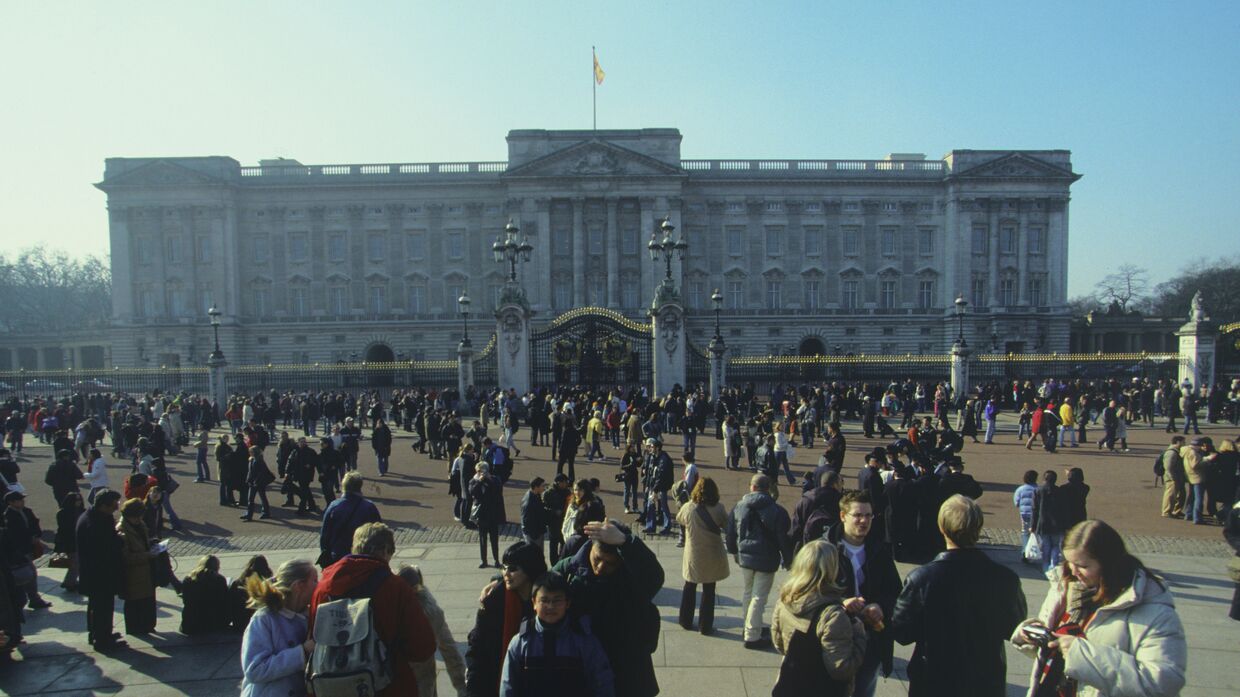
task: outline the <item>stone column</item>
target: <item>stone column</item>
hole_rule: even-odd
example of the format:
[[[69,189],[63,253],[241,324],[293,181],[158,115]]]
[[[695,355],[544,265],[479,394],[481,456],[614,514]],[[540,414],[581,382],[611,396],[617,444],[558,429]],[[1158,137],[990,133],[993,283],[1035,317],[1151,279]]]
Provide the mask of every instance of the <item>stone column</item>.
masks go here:
[[[646,297],[650,297],[657,281],[662,275],[658,273],[657,265],[647,259],[646,245],[655,226],[654,215],[654,199],[649,197],[641,197],[639,201],[639,212],[640,226],[638,231],[639,253],[642,258],[640,265],[640,278],[639,303],[644,303]]]
[[[512,286],[506,286],[501,297],[500,307],[496,313],[496,351],[498,388],[505,391],[511,388],[520,394],[530,391],[531,384],[530,323],[530,309],[520,289]]]
[[[474,384],[473,369],[473,358],[474,354],[472,343],[467,340],[462,340],[458,345],[457,353],[458,359],[458,396],[463,401],[469,387]]]
[[[617,209],[618,201],[614,198],[607,198],[606,203],[607,229],[605,238],[606,242],[605,248],[607,263],[607,308],[618,309],[620,300],[619,258],[621,253],[621,236],[618,226]]]
[[[209,393],[215,404],[217,419],[222,418],[223,413],[227,406],[228,395],[225,381],[226,377],[225,370],[227,363],[222,353],[212,353],[209,357],[207,363],[209,370]]]
[[[969,389],[969,360],[972,350],[968,347],[966,342],[958,340],[953,343],[951,351],[951,371],[950,378],[953,391],[953,401],[957,400],[966,395]]]
[[[1179,338],[1179,371],[1178,376],[1180,384],[1189,383],[1192,389],[1200,394],[1202,388],[1210,389],[1213,385],[1216,348],[1216,341],[1219,333],[1217,325],[1206,315],[1202,303],[1201,294],[1199,290],[1193,297],[1189,320],[1175,333]]]
[[[726,383],[726,344],[721,336],[717,336],[712,339],[708,347],[710,355],[710,393],[712,402],[718,400],[722,390]]]
[[[678,298],[669,296],[657,298],[650,312],[653,337],[653,385],[652,396],[663,396],[669,394],[676,385],[684,385],[686,381],[686,340],[684,324],[684,312]]]
[[[585,257],[586,245],[586,232],[584,226],[584,218],[585,198],[578,197],[573,199],[573,227],[571,232],[573,269],[573,298],[575,307],[582,307],[588,304],[586,289],[586,261]]]

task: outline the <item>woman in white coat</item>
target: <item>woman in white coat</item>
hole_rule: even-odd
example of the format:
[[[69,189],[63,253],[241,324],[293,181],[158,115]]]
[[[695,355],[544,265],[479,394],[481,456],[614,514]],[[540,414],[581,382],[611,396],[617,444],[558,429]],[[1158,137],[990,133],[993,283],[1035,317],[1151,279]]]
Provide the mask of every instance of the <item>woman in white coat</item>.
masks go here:
[[[1179,694],[1185,683],[1187,648],[1184,630],[1167,585],[1126,550],[1123,540],[1115,530],[1100,520],[1087,520],[1072,527],[1063,540],[1063,563],[1050,574],[1051,588],[1037,618],[1026,621],[1013,634],[1012,641],[1022,652],[1039,655],[1032,676],[1030,697],[1072,693],[1079,697],[1172,697]],[[1034,634],[1039,626],[1053,634],[1047,648],[1038,653]]]
[[[304,674],[306,661],[316,645],[308,635],[305,612],[317,584],[317,569],[308,560],[289,560],[279,566],[274,579],[268,580],[256,573],[246,579],[246,591],[250,598],[248,606],[257,610],[245,629],[241,653],[242,675],[242,697],[299,697],[306,694]]]

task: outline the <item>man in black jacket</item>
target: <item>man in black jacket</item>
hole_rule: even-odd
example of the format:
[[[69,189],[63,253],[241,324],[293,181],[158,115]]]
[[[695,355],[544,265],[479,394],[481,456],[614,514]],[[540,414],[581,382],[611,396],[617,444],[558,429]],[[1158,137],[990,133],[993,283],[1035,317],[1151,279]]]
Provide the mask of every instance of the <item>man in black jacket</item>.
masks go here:
[[[125,645],[118,633],[113,633],[113,616],[116,596],[123,582],[122,540],[116,530],[115,516],[121,497],[118,492],[104,489],[96,494],[94,504],[78,518],[75,530],[79,560],[79,590],[87,596],[87,611],[86,615],[89,641],[97,651],[102,652]]]
[[[958,456],[953,456],[945,462],[946,471],[940,478],[938,484],[938,492],[941,500],[945,500],[954,495],[959,494],[975,500],[983,495],[983,490],[973,477],[963,472],[963,462]]]
[[[4,497],[3,526],[0,530],[0,563],[4,563],[16,576],[18,568],[29,572],[28,580],[15,579],[15,584],[25,595],[30,609],[43,609],[51,606],[50,602],[45,601],[39,594],[37,572],[33,565],[35,540],[41,536],[42,532],[38,519],[33,512],[25,506],[25,493],[10,490]]]
[[[318,513],[319,509],[313,495],[311,488],[315,473],[319,468],[319,455],[309,448],[306,437],[300,437],[297,446],[288,456],[287,475],[290,484],[299,497],[298,514]]]
[[[538,548],[541,552],[543,548],[543,540],[548,528],[548,515],[541,499],[545,489],[545,480],[539,476],[531,480],[529,489],[524,496],[521,506],[521,523],[523,538],[525,542]]]
[[[827,530],[823,537],[837,547],[839,558],[837,584],[844,588],[844,606],[850,613],[863,619],[867,629],[866,652],[861,666],[854,678],[853,697],[872,697],[876,690],[878,671],[881,666],[884,675],[890,676],[893,666],[893,641],[889,632],[875,630],[878,624],[891,617],[901,590],[901,582],[890,547],[874,530],[873,524],[876,519],[868,491],[848,491],[842,496],[839,506],[839,522]]]
[[[948,548],[931,562],[911,571],[896,603],[889,630],[894,639],[904,645],[916,643],[908,668],[910,697],[986,697],[1004,695],[1006,687],[1005,641],[1026,615],[1027,607],[1018,576],[974,547],[985,523],[982,509],[970,499],[957,495],[942,504],[937,522]]]

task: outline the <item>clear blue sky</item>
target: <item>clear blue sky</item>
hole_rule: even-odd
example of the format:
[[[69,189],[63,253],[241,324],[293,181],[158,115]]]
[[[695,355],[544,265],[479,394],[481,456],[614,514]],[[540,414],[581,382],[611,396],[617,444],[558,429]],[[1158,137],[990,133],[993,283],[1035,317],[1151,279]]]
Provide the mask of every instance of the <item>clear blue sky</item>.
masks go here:
[[[686,157],[879,158],[890,152],[922,152],[936,158],[953,148],[1067,148],[1084,178],[1073,187],[1069,291],[1077,295],[1123,262],[1148,267],[1159,282],[1196,257],[1240,252],[1240,2],[611,2],[168,2],[5,3],[0,12],[0,58],[5,66],[0,179],[7,250],[37,240],[78,253],[107,251],[104,195],[93,188],[108,156],[230,155],[245,164],[280,155],[314,163],[504,160],[506,131],[513,128],[584,128],[590,125],[590,45],[596,45],[608,78],[598,91],[599,128],[677,127]]]

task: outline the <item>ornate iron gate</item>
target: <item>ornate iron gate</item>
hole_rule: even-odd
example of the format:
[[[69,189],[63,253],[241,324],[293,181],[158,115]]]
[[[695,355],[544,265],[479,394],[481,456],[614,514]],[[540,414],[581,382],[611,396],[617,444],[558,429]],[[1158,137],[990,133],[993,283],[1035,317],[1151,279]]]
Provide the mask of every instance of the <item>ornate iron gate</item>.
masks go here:
[[[587,307],[573,310],[557,317],[548,328],[531,334],[531,366],[533,387],[550,387],[572,385],[603,387],[622,385],[650,384],[652,374],[652,337],[650,325],[633,321],[616,312],[602,308]]]

